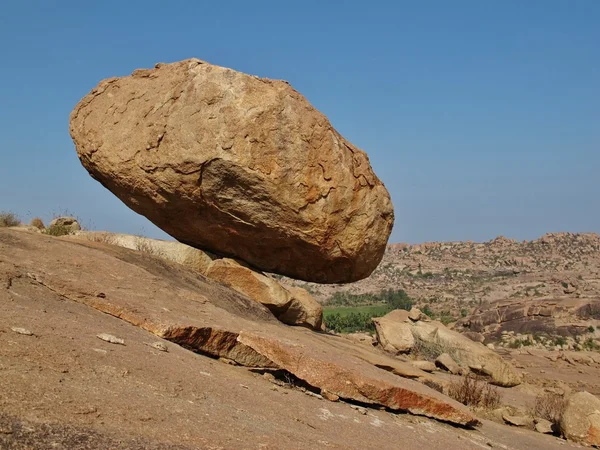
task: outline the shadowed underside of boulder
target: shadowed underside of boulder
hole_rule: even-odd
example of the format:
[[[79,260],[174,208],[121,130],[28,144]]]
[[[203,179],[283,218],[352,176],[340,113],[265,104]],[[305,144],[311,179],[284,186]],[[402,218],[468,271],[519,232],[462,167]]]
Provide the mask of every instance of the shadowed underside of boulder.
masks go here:
[[[367,277],[381,261],[393,223],[393,208],[388,192],[372,171],[366,154],[344,139],[322,114],[286,82],[264,79],[193,59],[171,64],[160,64],[154,69],[135,71],[131,76],[104,80],[76,106],[71,115],[70,131],[82,164],[94,177],[132,209],[141,214],[181,242],[227,256],[233,256],[267,272],[284,274],[294,278],[323,283],[349,282]]]

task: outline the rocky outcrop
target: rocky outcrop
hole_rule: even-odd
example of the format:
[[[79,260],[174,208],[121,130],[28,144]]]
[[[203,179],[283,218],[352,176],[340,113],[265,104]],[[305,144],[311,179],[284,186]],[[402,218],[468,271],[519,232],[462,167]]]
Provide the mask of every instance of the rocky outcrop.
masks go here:
[[[595,446],[600,446],[600,399],[593,395],[587,392],[579,392],[574,394],[568,399],[560,421],[560,427],[562,432],[567,439],[583,444]]]
[[[317,330],[321,330],[323,311],[321,305],[316,302],[308,292],[300,288],[293,288],[289,290],[281,286],[277,281],[247,267],[234,260],[227,258],[213,260],[207,270],[205,275],[214,280],[224,284],[265,306],[282,322],[291,325],[302,325]]]
[[[380,262],[393,224],[393,208],[388,192],[372,171],[366,154],[344,139],[322,114],[286,82],[263,79],[194,59],[170,64],[159,64],[153,69],[135,71],[131,76],[104,80],[79,103],[71,114],[70,131],[81,161],[90,174],[136,212],[145,216],[176,239],[192,246],[242,260],[262,270],[320,283],[350,282],[368,276]]]
[[[0,230],[0,293],[3,304],[16,305],[38,295],[45,299],[49,292],[63,303],[79,304],[114,318],[113,329],[119,324],[128,324],[200,354],[223,358],[245,366],[281,370],[317,391],[324,390],[341,398],[400,412],[405,411],[469,427],[478,425],[479,421],[462,405],[417,381],[404,378],[379,367],[400,365],[399,370],[404,370],[401,362],[363,346],[357,346],[339,337],[319,334],[297,327],[287,327],[276,321],[264,306],[235,291],[204,279],[183,266],[145,257],[138,252],[99,243],[48,237],[43,235]],[[93,332],[93,340],[98,341],[95,335],[105,332],[120,338],[119,334],[110,329]],[[406,363],[406,368],[420,378],[419,370]],[[130,344],[124,339],[125,345],[116,346],[126,348]],[[23,327],[23,321],[11,325]],[[348,345],[357,349],[349,352]],[[87,353],[96,354],[88,348]]]
[[[590,333],[596,326],[596,310],[600,310],[600,301],[593,299],[577,299],[563,298],[561,299],[508,299],[480,306],[470,315],[456,322],[455,329],[471,336],[480,335],[485,342],[499,342],[507,345],[516,344],[515,339],[511,341],[510,337],[529,340],[531,345],[538,343],[546,347],[555,347],[556,337],[562,337],[559,341],[569,340],[574,342],[574,337]],[[538,342],[534,342],[534,335]]]
[[[75,239],[83,239],[127,248],[180,264],[216,281],[225,284],[235,290],[264,305],[281,321],[289,325],[297,325],[319,330],[322,326],[322,306],[304,289],[295,287],[287,288],[282,287],[277,281],[234,260],[217,256],[175,241],[167,241],[123,234],[115,234],[104,232],[80,232],[69,237]]]
[[[461,370],[460,366],[458,365],[448,353],[443,353],[437,357],[435,361],[435,365],[455,375],[460,374]]]
[[[442,354],[448,354],[446,360],[450,358],[461,366],[479,374],[489,376],[493,384],[510,387],[521,383],[521,376],[518,371],[491,349],[455,331],[449,329],[438,321],[420,320],[413,321],[409,317],[410,313],[400,310],[395,310],[383,317],[374,319],[379,342],[384,350],[395,352],[405,343],[412,342],[402,347],[420,357],[428,357],[434,360]],[[458,373],[459,369],[451,365],[449,361],[435,361],[447,370]],[[414,313],[412,317],[421,317]]]

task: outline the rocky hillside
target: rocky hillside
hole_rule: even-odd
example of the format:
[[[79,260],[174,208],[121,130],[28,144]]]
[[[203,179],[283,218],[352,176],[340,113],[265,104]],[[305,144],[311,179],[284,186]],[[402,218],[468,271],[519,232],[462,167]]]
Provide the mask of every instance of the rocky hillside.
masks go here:
[[[488,308],[497,309],[498,303],[516,309],[532,302],[552,305],[557,315],[561,315],[561,334],[572,335],[575,329],[585,331],[599,319],[595,305],[600,299],[600,236],[596,234],[551,233],[532,241],[518,241],[500,237],[484,243],[467,242],[427,243],[417,245],[399,244],[389,245],[381,263],[371,276],[358,282],[342,285],[323,285],[285,280],[289,283],[299,284],[307,289],[324,305],[335,292],[350,292],[356,294],[379,292],[384,289],[404,289],[417,304],[448,323],[474,314],[481,316]],[[492,327],[498,338],[503,330],[516,332],[529,330]],[[472,327],[474,332],[490,331],[491,322],[485,325]],[[545,320],[545,331],[551,331],[554,325]],[[485,321],[504,322],[501,318],[489,319]],[[572,319],[581,321],[574,326]]]

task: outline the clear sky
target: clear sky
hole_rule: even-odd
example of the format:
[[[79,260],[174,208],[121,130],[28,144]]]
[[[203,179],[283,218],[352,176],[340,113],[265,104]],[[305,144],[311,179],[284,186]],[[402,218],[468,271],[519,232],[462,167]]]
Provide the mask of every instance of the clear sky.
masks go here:
[[[80,164],[68,131],[69,112],[103,78],[130,74],[134,69],[194,57],[263,77],[286,79],[328,117],[341,134],[368,153],[374,168],[391,193],[397,216],[391,241],[487,240],[499,235],[528,240],[550,231],[600,231],[600,0],[312,1],[215,1],[151,0],[55,1],[11,0],[3,2],[0,20],[0,210],[13,210],[25,220],[37,215],[47,218],[66,209],[79,216],[88,227],[160,237],[165,235],[121,203],[88,175]]]

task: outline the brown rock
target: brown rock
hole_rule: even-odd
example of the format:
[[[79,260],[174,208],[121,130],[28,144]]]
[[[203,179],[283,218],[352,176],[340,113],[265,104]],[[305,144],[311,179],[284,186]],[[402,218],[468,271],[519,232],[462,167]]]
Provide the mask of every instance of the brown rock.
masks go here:
[[[404,310],[394,310],[382,317],[373,318],[373,322],[375,326],[378,341],[384,350],[396,353],[409,352],[413,347],[415,342],[411,331],[411,327],[409,323],[409,313]]]
[[[475,426],[480,423],[463,405],[418,382],[400,377],[383,370],[346,350],[347,346],[354,346],[357,352],[368,353],[366,346],[358,346],[338,337],[315,333],[299,327],[287,327],[275,320],[265,307],[243,295],[197,276],[196,272],[179,265],[140,256],[137,252],[99,243],[50,238],[42,235],[0,230],[0,282],[7,277],[14,277],[13,288],[29,283],[31,292],[41,289],[61,298],[61,302],[80,303],[111,316],[115,324],[125,322],[200,354],[226,358],[249,367],[281,369],[320,390],[324,389],[342,398],[399,411],[405,411],[465,426]],[[375,353],[371,348],[372,356],[383,360],[392,359]],[[29,298],[29,294],[15,297],[24,301]],[[106,295],[99,297],[93,293],[102,291]],[[26,274],[35,274],[36,282]]]
[[[595,446],[600,446],[600,399],[593,395],[587,392],[579,392],[569,397],[560,421],[560,427],[564,436],[568,439],[578,443]]]
[[[512,415],[505,413],[502,417],[505,422],[510,425],[520,427],[533,428],[533,418],[525,416],[520,416]]]
[[[455,362],[451,356],[446,353],[443,353],[436,359],[435,364],[436,366],[441,368],[453,374],[460,374],[461,370],[460,366]]]
[[[289,291],[281,286],[277,281],[251,269],[229,258],[213,260],[206,272],[206,276],[224,284],[265,306],[281,321],[290,325],[300,325],[319,330],[322,322],[322,307],[302,288],[293,288]]]
[[[76,106],[71,115],[70,131],[81,161],[90,174],[132,209],[147,218],[181,242],[217,253],[236,257],[264,271],[284,274],[295,278],[324,283],[348,282],[367,277],[381,261],[393,223],[393,208],[388,192],[372,171],[366,154],[340,136],[326,118],[286,82],[263,79],[206,63],[196,58],[171,64],[162,64],[153,69],[135,71],[131,76],[104,80]]]
[[[535,425],[534,427],[535,431],[536,431],[543,434],[553,434],[554,432],[552,422],[542,418],[536,418],[534,421]]]
[[[412,323],[411,330],[416,339],[438,347],[442,351],[450,352],[456,360],[466,367],[481,367],[481,373],[488,375],[492,378],[491,383],[508,387],[517,385],[521,383],[522,377],[519,372],[499,355],[482,344],[473,341],[459,333],[449,329],[438,321],[426,322],[420,321]]]
[[[432,372],[436,370],[436,365],[430,361],[416,360],[415,361],[411,361],[411,365],[412,365],[417,368],[426,372]]]
[[[287,324],[305,326],[314,330],[321,330],[322,326],[323,312],[322,306],[305,289],[297,287],[286,288],[290,294],[291,301],[285,312],[277,316],[280,321]]]

